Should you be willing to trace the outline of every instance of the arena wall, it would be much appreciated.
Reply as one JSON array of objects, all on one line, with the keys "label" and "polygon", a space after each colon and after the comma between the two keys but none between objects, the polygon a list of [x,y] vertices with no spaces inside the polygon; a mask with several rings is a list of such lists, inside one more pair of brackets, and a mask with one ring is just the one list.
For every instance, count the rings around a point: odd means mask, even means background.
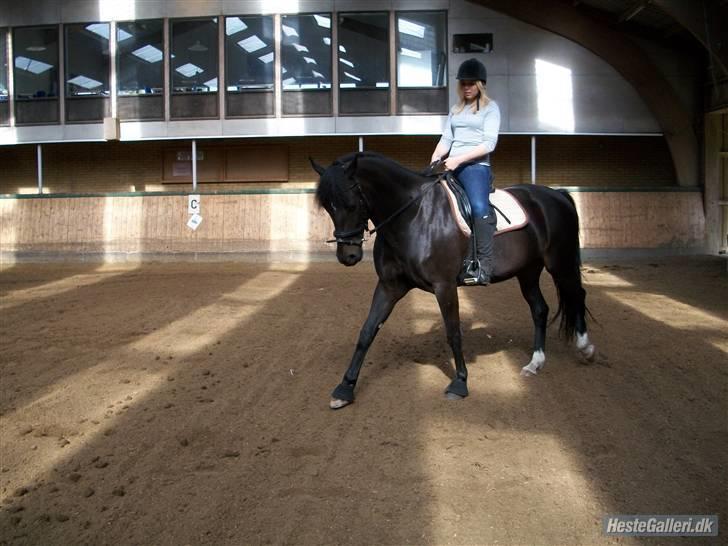
[{"label": "arena wall", "polygon": [[[202,223],[195,232],[187,227],[187,194],[148,194],[138,193],[79,196],[15,196],[0,199],[0,253],[5,264],[20,260],[71,259],[107,261],[157,259],[312,259],[333,249],[324,241],[331,236],[332,225],[328,217],[316,206],[312,190],[241,190],[224,193],[201,194]],[[700,191],[572,191],[581,216],[581,239],[583,248],[602,249],[662,249],[674,252],[699,250],[704,237],[704,218]]]}]

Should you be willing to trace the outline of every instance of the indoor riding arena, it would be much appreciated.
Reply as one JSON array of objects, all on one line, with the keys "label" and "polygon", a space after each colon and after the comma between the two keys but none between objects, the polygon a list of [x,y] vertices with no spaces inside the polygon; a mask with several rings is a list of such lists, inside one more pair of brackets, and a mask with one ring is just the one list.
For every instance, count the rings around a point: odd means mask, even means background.
[{"label": "indoor riding arena", "polygon": [[[684,545],[728,544],[728,5],[722,0],[33,0],[0,2],[0,545],[228,545],[248,544],[355,545]],[[473,57],[487,67],[487,95],[500,107],[500,134],[491,159],[495,188],[543,186],[567,191],[579,216],[580,282],[586,294],[588,336],[560,337],[557,313],[562,292],[548,263],[539,283],[550,312],[544,352],[536,351],[532,313],[516,278],[484,286],[453,287],[460,324],[443,319],[449,309],[428,290],[411,289],[386,320],[364,327],[378,280],[373,248],[389,248],[427,199],[445,199],[443,189],[415,196],[363,242],[363,259],[354,268],[342,265],[352,228],[317,190],[322,183],[313,164],[348,177],[373,230],[376,216],[352,164],[374,151],[419,174],[427,168],[458,93],[457,67]],[[353,403],[334,410],[344,375],[352,359],[363,358]],[[444,391],[456,378],[460,333],[470,395],[456,400]],[[543,245],[558,244],[560,233],[548,232]],[[367,331],[380,332],[365,355]],[[533,374],[522,369],[544,354]],[[533,230],[538,213],[521,230]],[[496,234],[496,246],[513,239]]]}]

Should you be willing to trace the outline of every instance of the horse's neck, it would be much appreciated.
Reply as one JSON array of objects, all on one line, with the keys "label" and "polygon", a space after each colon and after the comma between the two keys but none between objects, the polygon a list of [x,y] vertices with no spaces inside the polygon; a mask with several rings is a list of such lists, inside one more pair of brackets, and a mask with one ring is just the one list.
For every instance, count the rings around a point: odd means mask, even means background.
[{"label": "horse's neck", "polygon": [[361,161],[357,174],[363,191],[369,203],[373,221],[380,222],[393,213],[402,206],[419,194],[423,185],[427,182],[426,178],[419,176],[397,165],[389,165],[383,162],[365,161]]}]

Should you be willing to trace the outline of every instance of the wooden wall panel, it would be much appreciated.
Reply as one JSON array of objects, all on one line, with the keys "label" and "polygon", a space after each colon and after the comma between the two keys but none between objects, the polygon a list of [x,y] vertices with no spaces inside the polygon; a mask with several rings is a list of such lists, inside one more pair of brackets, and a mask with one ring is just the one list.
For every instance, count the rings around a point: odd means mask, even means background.
[{"label": "wooden wall panel", "polygon": [[[43,253],[68,253],[70,260],[86,253],[168,255],[177,253],[286,252],[333,252],[333,246],[323,242],[331,236],[332,225],[328,217],[316,206],[313,194],[296,194],[202,195],[201,204],[202,223],[196,232],[187,228],[187,200],[185,195],[32,199],[0,199],[0,249],[5,255]],[[581,217],[581,239],[583,248],[664,248],[671,249],[700,248],[704,239],[705,223],[700,192],[573,192]]]}]

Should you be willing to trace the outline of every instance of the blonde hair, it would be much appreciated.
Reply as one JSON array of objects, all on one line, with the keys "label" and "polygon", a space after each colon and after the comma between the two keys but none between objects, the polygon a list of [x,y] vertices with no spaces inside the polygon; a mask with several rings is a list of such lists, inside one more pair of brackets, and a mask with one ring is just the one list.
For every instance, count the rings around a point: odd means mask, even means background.
[{"label": "blonde hair", "polygon": [[[478,80],[475,82],[479,92],[477,100],[472,103],[470,107],[473,112],[476,112],[478,109],[486,107],[489,103],[490,99],[487,95],[485,86],[482,81]],[[458,114],[463,111],[466,105],[464,94],[460,80],[458,80],[457,91],[460,100],[453,106],[452,111],[454,114]]]}]

